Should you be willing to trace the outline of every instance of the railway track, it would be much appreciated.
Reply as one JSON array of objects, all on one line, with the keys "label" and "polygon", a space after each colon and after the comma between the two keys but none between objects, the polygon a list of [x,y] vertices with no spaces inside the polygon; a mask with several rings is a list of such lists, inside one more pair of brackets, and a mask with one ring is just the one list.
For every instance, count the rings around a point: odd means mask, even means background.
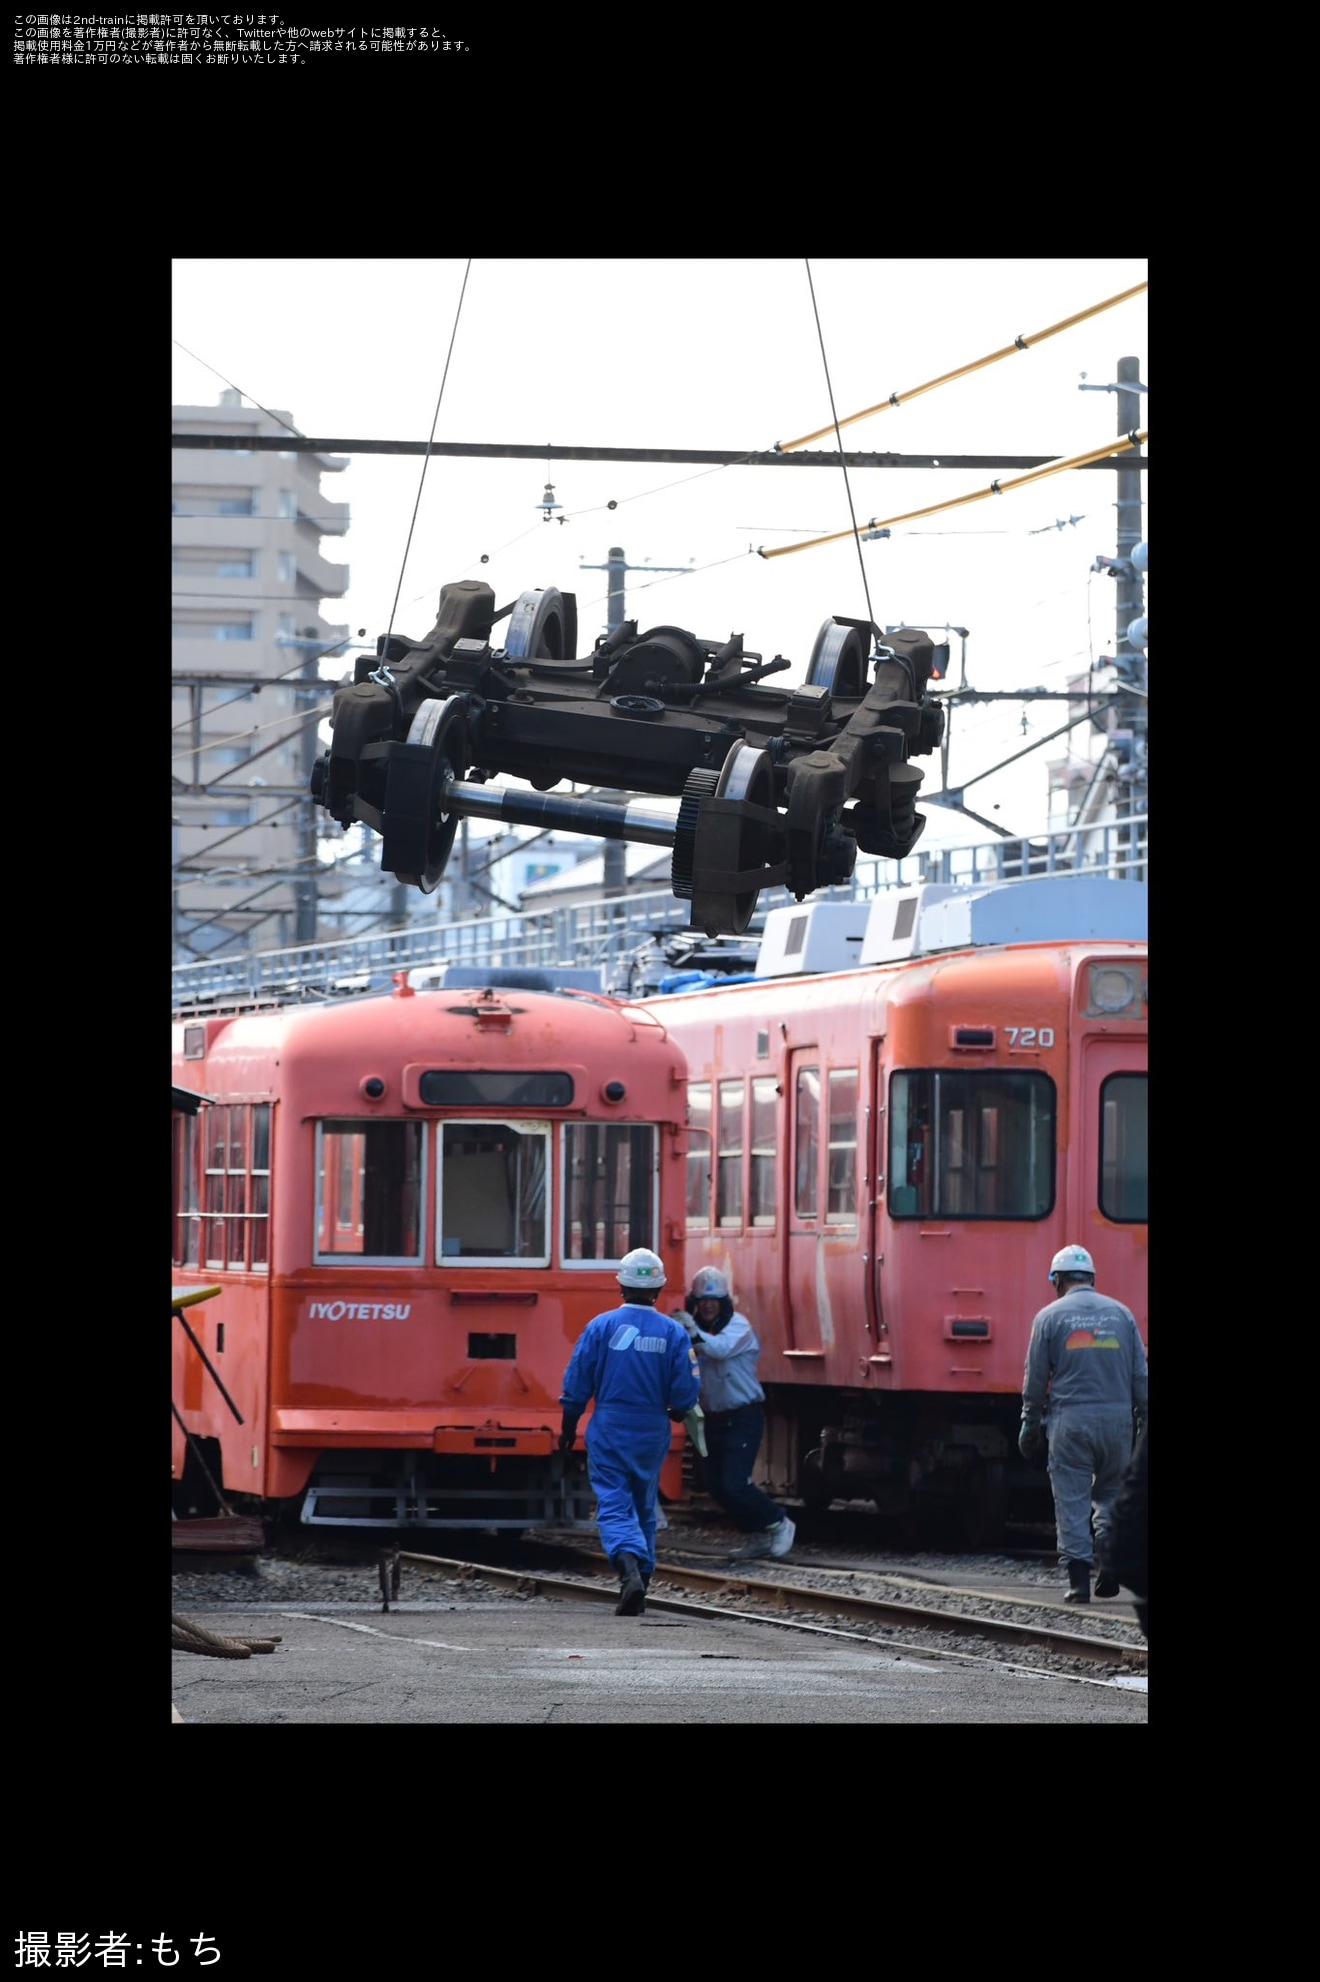
[{"label": "railway track", "polygon": [[[821,1564],[758,1565],[755,1574],[678,1562],[669,1557],[659,1562],[646,1600],[648,1609],[709,1614],[731,1611],[800,1629],[831,1628],[845,1622],[866,1636],[929,1651],[933,1638],[967,1652],[1008,1651],[1024,1663],[1091,1671],[1098,1676],[1147,1673],[1147,1647],[1124,1619],[1100,1618],[1086,1632],[1065,1628],[1063,1607],[965,1589]],[[381,1553],[382,1600],[388,1605],[387,1570],[396,1601],[403,1591],[401,1570],[464,1581],[481,1581],[526,1595],[612,1605],[617,1601],[617,1581],[600,1551],[563,1543],[523,1542],[509,1562],[470,1561],[403,1550]],[[555,1562],[554,1572],[540,1565],[548,1556]]]}]

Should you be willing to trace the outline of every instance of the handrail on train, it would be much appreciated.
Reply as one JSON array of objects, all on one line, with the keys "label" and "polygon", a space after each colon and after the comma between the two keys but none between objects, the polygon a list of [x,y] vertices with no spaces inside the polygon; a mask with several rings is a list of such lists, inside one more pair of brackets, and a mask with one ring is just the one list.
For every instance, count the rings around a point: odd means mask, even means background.
[{"label": "handrail on train", "polygon": [[[174,965],[171,998],[175,1017],[343,997],[355,992],[388,990],[396,972],[441,962],[495,968],[595,965],[604,968],[607,985],[620,996],[630,995],[630,964],[643,948],[689,930],[689,903],[666,891],[607,897],[572,905],[403,927],[376,934]],[[1147,816],[1143,814],[1084,827],[1074,824],[1047,835],[915,852],[903,862],[859,859],[849,885],[815,892],[812,901],[865,901],[893,889],[934,881],[969,886],[1079,873],[1144,883],[1148,878]],[[770,909],[791,904],[795,898],[785,889],[765,889],[748,939],[753,941]]]}]

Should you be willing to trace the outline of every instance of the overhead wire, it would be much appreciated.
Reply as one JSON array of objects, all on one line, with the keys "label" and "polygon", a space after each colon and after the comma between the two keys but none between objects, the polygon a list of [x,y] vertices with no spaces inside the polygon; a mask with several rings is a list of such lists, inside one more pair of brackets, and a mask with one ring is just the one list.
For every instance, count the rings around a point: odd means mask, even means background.
[{"label": "overhead wire", "polygon": [[864,525],[847,530],[781,547],[758,547],[758,555],[767,560],[838,541],[850,535],[858,536],[861,528],[869,532],[945,511],[1009,491],[1058,473],[1080,468],[1130,448],[1142,447],[1148,438],[1148,430],[1134,430],[1126,436],[1119,437],[1085,453],[1054,462],[1004,481],[995,480],[986,488],[884,519],[872,518]]},{"label": "overhead wire", "polygon": [[1127,300],[1148,288],[1148,281],[1144,280],[1119,293],[1027,337],[1019,335],[1009,345],[902,393],[894,392],[881,402],[791,441],[775,443],[775,452],[788,453],[841,428],[903,404],[907,401],[1031,347]]}]

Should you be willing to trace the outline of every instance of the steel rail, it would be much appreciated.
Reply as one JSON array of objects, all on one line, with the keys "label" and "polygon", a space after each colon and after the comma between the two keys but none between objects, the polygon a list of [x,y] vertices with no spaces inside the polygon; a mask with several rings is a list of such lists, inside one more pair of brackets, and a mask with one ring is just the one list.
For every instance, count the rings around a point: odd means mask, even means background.
[{"label": "steel rail", "polygon": [[[1015,1647],[1036,1646],[1094,1662],[1146,1668],[1148,1648],[1051,1629],[800,1585],[665,1565],[657,1565],[655,1578],[698,1594],[703,1592],[715,1599],[748,1598],[782,1611],[804,1611],[858,1622],[933,1630],[950,1635],[974,1636]],[[497,1567],[400,1550],[399,1560],[462,1581],[484,1580],[524,1595],[613,1604],[619,1594],[613,1585],[589,1584],[521,1569]],[[729,1611],[723,1602],[699,1605],[657,1593],[654,1587],[647,1592],[646,1608],[681,1613],[698,1610],[708,1615],[747,1615]]]}]

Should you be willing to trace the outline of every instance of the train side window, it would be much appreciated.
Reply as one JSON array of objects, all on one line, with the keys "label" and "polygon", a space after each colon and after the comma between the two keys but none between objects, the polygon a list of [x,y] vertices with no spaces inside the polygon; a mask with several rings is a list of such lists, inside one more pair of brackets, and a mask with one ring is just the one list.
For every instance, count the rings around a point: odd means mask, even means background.
[{"label": "train side window", "polygon": [[550,1262],[549,1177],[550,1125],[496,1121],[447,1121],[440,1125],[441,1148],[437,1214],[438,1252],[448,1263],[546,1265]]},{"label": "train side window", "polygon": [[743,1222],[743,1168],[744,1082],[740,1080],[720,1082],[719,1087],[717,1178],[716,1200],[719,1226],[724,1227],[740,1227]]},{"label": "train side window", "polygon": [[385,1264],[420,1263],[424,1168],[423,1125],[412,1121],[326,1121],[317,1124],[316,1260],[322,1263],[371,1262]]},{"label": "train side window", "polygon": [[655,1247],[657,1232],[658,1140],[655,1126],[634,1124],[566,1123],[564,1129],[564,1168],[562,1257],[565,1262],[615,1263],[636,1246]]},{"label": "train side window", "polygon": [[776,1160],[778,1083],[772,1078],[754,1078],[752,1082],[750,1151],[750,1212],[752,1226],[773,1227],[776,1221]]},{"label": "train side window", "polygon": [[830,1070],[828,1077],[828,1171],[826,1224],[854,1224],[856,1219],[857,1133],[858,1076],[856,1069]]},{"label": "train side window", "polygon": [[201,1144],[198,1116],[176,1112],[173,1122],[174,1163],[173,1170],[174,1226],[173,1264],[185,1266],[199,1266],[201,1222],[198,1198],[198,1155]]},{"label": "train side window", "polygon": [[1148,1212],[1148,1153],[1147,1078],[1145,1074],[1122,1074],[1110,1076],[1101,1086],[1100,1211],[1113,1222],[1147,1222]]},{"label": "train side window", "polygon": [[889,1210],[892,1217],[1039,1219],[1047,1215],[1054,1202],[1055,1088],[1049,1076],[1035,1071],[959,1070],[899,1072],[891,1079],[889,1113]]},{"label": "train side window", "polygon": [[711,1221],[711,1111],[712,1093],[709,1083],[690,1083],[688,1089],[688,1115],[689,1137],[686,1178],[686,1225],[688,1231],[709,1230]]},{"label": "train side window", "polygon": [[269,1262],[270,1104],[255,1104],[251,1111],[251,1205],[249,1226],[250,1240],[250,1264],[256,1270],[267,1270]]},{"label": "train side window", "polygon": [[799,1067],[795,1087],[795,1166],[794,1206],[797,1217],[814,1218],[817,1212],[817,1179],[820,1126],[820,1073],[817,1067]]}]

